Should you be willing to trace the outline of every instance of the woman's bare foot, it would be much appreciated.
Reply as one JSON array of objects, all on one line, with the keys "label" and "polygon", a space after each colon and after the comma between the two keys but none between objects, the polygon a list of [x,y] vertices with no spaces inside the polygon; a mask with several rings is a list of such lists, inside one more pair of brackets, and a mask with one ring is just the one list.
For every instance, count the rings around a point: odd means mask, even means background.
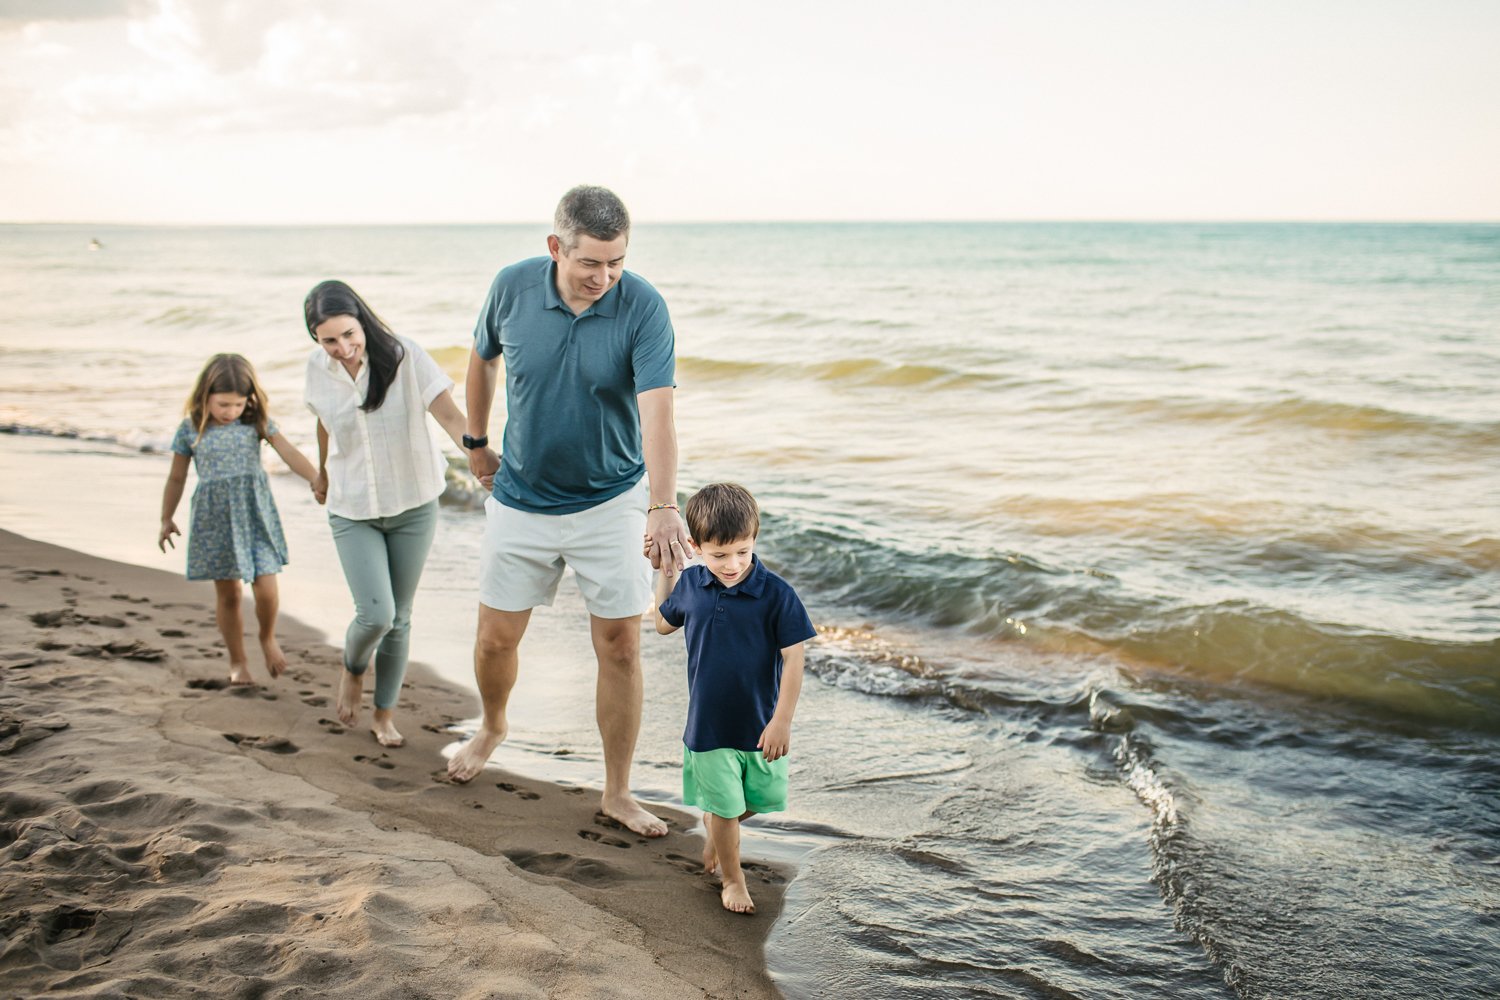
[{"label": "woman's bare foot", "polygon": [[621,795],[604,797],[601,803],[601,811],[639,835],[652,838],[665,836],[669,831],[666,823],[640,806],[627,792]]},{"label": "woman's bare foot", "polygon": [[235,663],[231,662],[230,667],[229,682],[231,686],[249,686],[255,683],[246,663]]},{"label": "woman's bare foot", "polygon": [[752,915],[755,911],[755,907],[744,881],[724,883],[721,892],[721,901],[724,908],[733,912]]},{"label": "woman's bare foot", "polygon": [[461,746],[448,763],[447,772],[451,780],[460,783],[467,782],[480,773],[493,752],[504,740],[507,734],[504,729],[497,733],[481,726],[475,736]]},{"label": "woman's bare foot", "polygon": [[397,730],[393,723],[393,710],[376,709],[373,714],[371,731],[377,741],[382,747],[391,748],[404,746],[404,737]]},{"label": "woman's bare foot", "polygon": [[272,637],[261,641],[261,647],[268,672],[273,679],[280,677],[288,667],[288,662],[276,639]]},{"label": "woman's bare foot", "polygon": [[340,720],[345,726],[353,726],[359,716],[361,705],[363,682],[363,674],[354,674],[345,669],[342,674],[337,700],[337,713]]}]

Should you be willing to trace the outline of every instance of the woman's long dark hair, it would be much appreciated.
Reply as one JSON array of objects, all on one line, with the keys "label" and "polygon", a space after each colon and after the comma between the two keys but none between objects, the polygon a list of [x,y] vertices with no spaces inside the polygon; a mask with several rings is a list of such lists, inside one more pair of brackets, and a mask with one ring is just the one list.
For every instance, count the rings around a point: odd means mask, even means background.
[{"label": "woman's long dark hair", "polygon": [[365,350],[370,368],[368,386],[361,409],[367,412],[377,410],[383,403],[389,387],[405,354],[402,346],[390,329],[352,288],[342,281],[328,279],[314,287],[307,296],[304,305],[305,321],[310,336],[317,342],[316,327],[333,317],[352,316],[358,321],[365,334]]}]

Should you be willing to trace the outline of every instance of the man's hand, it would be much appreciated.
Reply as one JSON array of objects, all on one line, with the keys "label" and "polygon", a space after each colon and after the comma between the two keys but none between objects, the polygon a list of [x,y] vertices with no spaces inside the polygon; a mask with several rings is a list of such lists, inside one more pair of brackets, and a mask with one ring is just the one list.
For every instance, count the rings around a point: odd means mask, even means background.
[{"label": "man's hand", "polygon": [[483,448],[470,449],[467,453],[468,464],[471,472],[480,482],[484,489],[488,491],[493,490],[493,481],[500,464],[499,455],[491,448],[487,446]]},{"label": "man's hand", "polygon": [[693,556],[693,542],[677,510],[670,508],[659,508],[648,513],[646,533],[643,544],[643,552],[651,562],[653,569],[659,569],[670,579],[687,566]]}]

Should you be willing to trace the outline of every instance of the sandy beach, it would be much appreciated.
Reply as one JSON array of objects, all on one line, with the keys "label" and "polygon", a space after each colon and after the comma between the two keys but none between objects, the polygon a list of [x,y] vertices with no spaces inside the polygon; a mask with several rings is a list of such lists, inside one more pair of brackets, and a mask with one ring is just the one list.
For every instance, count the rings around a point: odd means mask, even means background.
[{"label": "sandy beach", "polygon": [[716,885],[701,874],[701,836],[689,815],[663,810],[672,832],[656,842],[635,835],[597,813],[598,789],[549,784],[491,770],[464,787],[443,778],[445,724],[475,713],[475,700],[414,663],[398,711],[407,746],[383,751],[362,725],[346,731],[332,708],[339,656],[311,630],[283,616],[280,635],[294,666],[277,682],[229,690],[208,589],[171,574],[115,563],[0,531],[0,851],[0,992],[8,996],[459,997],[773,997],[779,994],[764,969],[763,942],[779,911],[789,872],[770,864],[749,866],[759,914],[740,918],[721,909]]}]

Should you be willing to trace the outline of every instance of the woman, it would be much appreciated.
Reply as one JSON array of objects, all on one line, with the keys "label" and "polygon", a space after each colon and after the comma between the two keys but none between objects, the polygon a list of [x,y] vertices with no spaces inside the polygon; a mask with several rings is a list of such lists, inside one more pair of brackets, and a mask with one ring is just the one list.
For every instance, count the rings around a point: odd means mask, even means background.
[{"label": "woman", "polygon": [[451,397],[453,383],[415,341],[395,335],[346,283],[326,280],[310,292],[305,301],[305,325],[318,346],[307,362],[304,399],[317,418],[318,472],[312,492],[328,508],[334,541],[357,612],[346,633],[337,706],[340,720],[351,727],[359,717],[365,672],[373,660],[376,669],[372,734],[383,747],[399,747],[405,742],[392,721],[406,667],[413,599],[434,534],[446,463],[426,424],[428,412],[461,449],[466,421]]}]

